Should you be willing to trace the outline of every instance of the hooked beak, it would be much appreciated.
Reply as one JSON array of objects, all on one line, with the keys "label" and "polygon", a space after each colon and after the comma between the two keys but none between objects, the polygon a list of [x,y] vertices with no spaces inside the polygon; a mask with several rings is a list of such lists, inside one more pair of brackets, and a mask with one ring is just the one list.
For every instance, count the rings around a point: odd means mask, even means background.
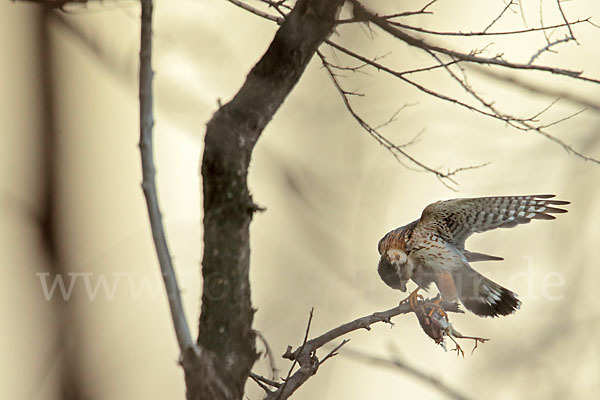
[{"label": "hooked beak", "polygon": [[402,292],[406,292],[407,290],[407,285],[406,287],[407,281],[405,280],[400,280],[400,288],[399,288]]}]

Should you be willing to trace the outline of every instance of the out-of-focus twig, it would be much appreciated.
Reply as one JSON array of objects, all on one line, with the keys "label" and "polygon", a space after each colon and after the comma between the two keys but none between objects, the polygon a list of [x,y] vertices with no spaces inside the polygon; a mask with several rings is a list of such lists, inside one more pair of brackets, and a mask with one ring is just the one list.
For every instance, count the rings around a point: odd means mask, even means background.
[{"label": "out-of-focus twig", "polygon": [[181,299],[180,292],[164,230],[155,181],[155,166],[153,158],[153,147],[152,132],[154,123],[153,110],[153,96],[152,87],[153,73],[151,64],[152,56],[152,11],[153,7],[152,0],[142,0],[141,35],[139,82],[140,119],[140,140],[139,145],[141,156],[143,178],[142,187],[146,201],[154,243],[169,303],[172,318],[180,350],[182,354],[195,347],[185,315]]},{"label": "out-of-focus twig", "polygon": [[262,342],[265,348],[265,356],[268,360],[269,366],[271,371],[271,375],[273,380],[277,379],[278,375],[278,370],[272,350],[268,342],[264,336],[259,330],[255,330],[256,335],[258,339]]},{"label": "out-of-focus twig", "polygon": [[341,354],[342,356],[377,365],[398,369],[430,385],[451,399],[460,400],[467,400],[468,398],[458,391],[450,387],[439,379],[434,376],[424,372],[397,357],[393,357],[389,359],[375,356],[366,353],[352,348],[345,348]]}]

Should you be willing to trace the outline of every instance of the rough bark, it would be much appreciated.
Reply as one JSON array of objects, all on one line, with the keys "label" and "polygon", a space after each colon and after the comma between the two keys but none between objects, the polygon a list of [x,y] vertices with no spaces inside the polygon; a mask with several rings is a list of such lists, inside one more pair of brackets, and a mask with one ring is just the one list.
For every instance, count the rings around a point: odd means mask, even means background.
[{"label": "rough bark", "polygon": [[217,111],[207,125],[204,153],[201,170],[203,181],[204,223],[204,254],[202,263],[203,285],[202,305],[198,337],[199,357],[190,352],[183,359],[189,399],[242,399],[246,380],[257,357],[252,326],[254,310],[251,303],[249,277],[249,227],[253,213],[259,209],[253,202],[247,184],[248,167],[253,149],[263,130],[298,81],[317,48],[332,32],[335,17],[345,0],[299,0],[281,26],[266,52],[249,74],[243,86],[232,100]]}]

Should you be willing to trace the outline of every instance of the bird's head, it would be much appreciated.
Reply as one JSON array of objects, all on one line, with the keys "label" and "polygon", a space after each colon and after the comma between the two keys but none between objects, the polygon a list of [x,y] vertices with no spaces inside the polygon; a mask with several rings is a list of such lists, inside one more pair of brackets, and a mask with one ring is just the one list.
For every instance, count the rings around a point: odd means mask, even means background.
[{"label": "bird's head", "polygon": [[408,281],[412,278],[414,267],[412,262],[404,251],[397,249],[389,249],[382,254],[379,262],[378,269],[379,274],[383,281],[389,286],[393,288],[398,289],[404,292],[407,290],[406,285]]}]

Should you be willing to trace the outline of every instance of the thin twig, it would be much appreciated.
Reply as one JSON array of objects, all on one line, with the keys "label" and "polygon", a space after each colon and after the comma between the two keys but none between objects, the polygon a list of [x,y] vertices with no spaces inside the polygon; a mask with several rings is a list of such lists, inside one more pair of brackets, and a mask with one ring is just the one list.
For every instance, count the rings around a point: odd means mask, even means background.
[{"label": "thin twig", "polygon": [[562,17],[567,27],[571,38],[577,42],[576,38],[575,37],[571,28],[571,24],[566,17],[561,5],[561,1],[560,0],[556,0],[557,6]]},{"label": "thin twig", "polygon": [[[569,119],[581,113],[583,110],[578,111],[566,117],[560,119],[549,124],[543,125],[537,125],[532,124],[538,116],[549,109],[554,102],[540,112],[529,118],[516,118],[499,112],[492,103],[487,102],[478,95],[474,90],[458,77],[447,67],[446,69],[451,76],[472,96],[480,102],[484,106],[489,109],[495,114],[503,118],[511,126],[517,129],[525,131],[533,131],[538,133],[550,140],[562,146],[567,153],[573,154],[585,160],[600,163],[600,161],[576,151],[572,146],[567,144],[544,130],[546,128]],[[443,62],[437,56],[432,53],[429,53],[441,63]]]},{"label": "thin twig", "polygon": [[[391,323],[391,318],[403,314],[407,314],[415,311],[408,302],[404,302],[396,307],[382,312],[377,312],[354,320],[332,329],[313,339],[306,341],[306,335],[301,346],[293,351],[290,345],[283,357],[292,360],[297,360],[301,367],[295,373],[285,379],[285,383],[281,387],[267,395],[266,400],[286,399],[290,396],[316,372],[320,364],[336,354],[337,350],[348,341],[344,340],[338,345],[321,361],[316,358],[315,353],[320,348],[334,340],[353,331],[363,329],[370,330],[372,325],[380,322]],[[462,313],[457,303],[445,302],[440,305],[447,312],[451,312]],[[431,300],[425,300],[426,303]]]},{"label": "thin twig", "polygon": [[[453,103],[480,114],[501,120],[520,130],[537,132],[562,146],[566,151],[586,160],[600,163],[600,161],[576,151],[569,145],[543,130],[544,126],[518,125],[528,121],[534,122],[532,118],[523,119],[500,113],[486,111],[435,91],[405,77],[404,75],[457,65],[462,62],[469,62],[474,68],[482,70],[477,65],[493,65],[513,69],[534,70],[547,72],[593,83],[600,83],[599,79],[583,76],[581,72],[552,67],[517,63],[506,61],[499,55],[492,58],[479,57],[480,52],[476,51],[466,54],[428,43],[420,38],[413,37],[399,30],[396,26],[429,34],[451,36],[463,36],[502,35],[517,34],[541,31],[545,34],[548,30],[567,26],[571,33],[571,26],[585,22],[597,26],[588,18],[569,23],[561,9],[565,23],[549,26],[543,26],[536,28],[502,32],[448,32],[431,31],[390,21],[389,18],[401,16],[400,14],[378,16],[366,10],[358,0],[349,0],[354,6],[360,18],[348,22],[373,22],[385,31],[412,46],[423,49],[428,52],[436,52],[450,56],[451,60],[442,64],[409,71],[396,71],[381,64],[356,53],[327,39],[325,43],[338,50],[377,69],[392,75],[415,87],[425,93],[445,101]],[[597,110],[598,104],[564,92],[561,97]],[[379,138],[379,133],[373,132],[371,127],[354,112],[353,116],[379,143],[384,145],[386,139]],[[555,92],[545,89],[533,87],[528,82],[519,86],[547,95],[556,96]],[[346,97],[357,93],[344,91],[338,83],[336,88],[345,99],[346,108],[351,107],[347,101]],[[447,173],[435,174],[442,182],[450,176],[464,168]],[[471,92],[485,108],[489,108],[494,104],[477,97],[475,93],[471,88]],[[280,17],[267,17],[255,12],[255,14],[280,22]],[[417,162],[421,169],[436,171]],[[397,154],[393,152],[395,159],[403,165]],[[240,0],[228,0],[239,6]],[[331,79],[335,80],[336,75],[329,71]],[[245,4],[244,8],[252,12],[251,8]],[[485,70],[487,74],[496,75],[495,73]],[[341,68],[336,66],[329,64],[330,68]],[[513,82],[517,81],[511,78],[506,81]],[[430,6],[434,1],[426,5],[424,9]],[[459,81],[467,87],[466,83],[459,79]],[[393,151],[395,145],[390,142]]]},{"label": "thin twig", "polygon": [[[391,14],[383,15],[380,17],[389,20],[402,17],[404,17],[424,14],[433,14],[433,12],[426,10],[432,5],[438,1],[436,0],[432,0],[419,10],[413,11],[409,11]],[[344,24],[360,22],[364,22],[365,21],[359,17],[355,16],[354,18],[345,19],[336,21],[337,24]]]},{"label": "thin twig", "polygon": [[573,37],[567,36],[565,38],[559,39],[552,42],[550,42],[545,46],[532,55],[527,65],[531,65],[535,60],[537,58],[542,54],[547,51],[549,51],[552,47],[561,43],[569,42],[570,41],[575,40]]},{"label": "thin twig", "polygon": [[[330,40],[326,40],[325,43],[353,58],[367,63],[378,70],[385,72],[402,80],[403,81],[425,93],[432,96],[451,103],[459,105],[471,111],[506,122],[506,119],[493,113],[487,112],[451,97],[445,95],[434,91],[403,76],[404,73],[399,71],[394,70],[384,65],[366,58]],[[451,64],[447,63],[439,66],[442,68]]]},{"label": "thin twig", "polygon": [[514,3],[513,4],[513,0],[509,0],[509,1],[505,7],[500,13],[482,32],[484,33],[488,32],[486,31],[491,28],[506,12]]},{"label": "thin twig", "polygon": [[[559,139],[535,126],[514,124],[515,122],[522,123],[522,122],[531,121],[531,118],[518,118],[486,111],[429,89],[403,76],[401,72],[396,71],[362,56],[328,39],[325,43],[355,59],[362,61],[381,71],[385,72],[400,79],[426,93],[445,101],[458,105],[474,112],[500,120],[505,122],[517,129],[525,131],[533,131],[537,132],[558,144],[565,149],[568,153],[573,154],[587,161],[591,161],[600,164],[600,160],[585,155]],[[600,106],[588,100],[583,99],[564,92],[564,98],[577,103],[593,108],[599,108]],[[500,76],[504,76],[491,71],[489,68],[482,68],[475,64],[470,67],[501,80]],[[521,82],[516,85],[535,91],[535,87],[528,83],[518,81],[514,78],[507,76],[505,80],[511,82]],[[550,95],[556,97],[561,97],[557,93],[545,88],[538,88],[539,93]],[[445,63],[440,67],[445,67],[449,63]],[[485,104],[492,105],[491,103],[483,102]]]},{"label": "thin twig", "polygon": [[[476,36],[493,36],[516,35],[537,32],[545,32],[549,30],[567,26],[567,24],[563,23],[550,26],[543,26],[535,28],[530,28],[518,30],[493,32],[481,31],[464,32],[458,31],[437,31],[397,22],[388,21],[389,24],[397,27],[413,31],[430,35],[443,36],[471,37]],[[590,17],[583,19],[581,19],[571,22],[570,25],[575,25],[585,23],[593,24]]]},{"label": "thin twig", "polygon": [[365,9],[358,0],[349,0],[355,8],[362,7],[361,14],[370,22],[376,25],[389,34],[410,45],[427,51],[431,51],[447,55],[455,59],[471,63],[499,66],[503,68],[525,70],[533,70],[542,71],[554,74],[568,76],[574,79],[600,84],[600,80],[583,76],[581,71],[575,71],[546,66],[535,65],[531,65],[506,61],[498,57],[490,58],[482,57],[472,54],[467,54],[429,43],[422,39],[410,35],[394,26],[388,21],[381,18]]},{"label": "thin twig", "polygon": [[250,376],[254,379],[258,380],[269,385],[277,388],[281,387],[281,383],[271,379],[264,377],[253,372],[250,372]]},{"label": "thin twig", "polygon": [[[329,63],[321,51],[316,51],[321,59],[325,68],[329,74],[334,86],[341,96],[344,104],[346,108],[353,118],[357,121],[360,126],[390,152],[398,162],[404,165],[401,161],[400,157],[405,158],[422,170],[432,173],[439,178],[442,183],[451,190],[456,190],[451,186],[447,182],[457,185],[457,182],[450,177],[455,174],[456,170],[445,173],[428,166],[407,153],[402,146],[396,145],[384,136],[375,128],[365,121],[354,109],[348,97],[352,92],[347,91],[342,88],[338,80]],[[371,64],[374,61],[363,58],[363,62]],[[406,80],[406,78],[402,77],[400,78]],[[333,47],[338,48],[335,44]],[[328,41],[326,43],[332,43]]]},{"label": "thin twig", "polygon": [[250,372],[249,377],[262,389],[267,393],[271,393],[272,392],[262,381],[262,377],[252,372]]},{"label": "thin twig", "polygon": [[471,68],[477,72],[501,81],[510,83],[517,87],[539,94],[556,98],[560,98],[585,107],[599,111],[600,111],[600,102],[582,97],[575,94],[571,91],[566,91],[556,90],[546,86],[542,87],[531,83],[530,80],[519,79],[514,74],[500,73],[484,67],[476,66],[471,66]]},{"label": "thin twig", "polygon": [[265,12],[257,8],[253,7],[242,1],[238,0],[226,0],[231,3],[243,9],[263,18],[279,23],[283,22],[283,17],[275,16]]},{"label": "thin twig", "polygon": [[[279,400],[283,393],[285,393],[286,386],[289,381],[294,368],[299,362],[299,358],[297,356],[293,361],[293,362],[287,374],[283,384],[279,389],[277,399]],[[313,316],[314,308],[311,308],[302,344],[299,351],[300,353],[305,347],[307,342],[311,324]],[[289,346],[286,354],[290,351]],[[309,356],[310,358],[310,353]]]},{"label": "thin twig", "polygon": [[268,359],[269,365],[271,372],[272,379],[277,379],[278,375],[278,368],[277,368],[274,355],[268,342],[264,336],[259,330],[255,330],[256,335],[263,344],[265,348],[265,355]]},{"label": "thin twig", "polygon": [[[285,18],[287,14],[286,13],[287,10],[288,13],[293,8],[284,3],[286,0],[273,1],[269,0],[258,0],[261,2],[268,5],[276,10],[281,16]],[[284,11],[281,9],[285,9],[286,11]]]},{"label": "thin twig", "polygon": [[160,210],[155,181],[155,166],[153,158],[152,130],[154,125],[153,108],[153,96],[152,87],[153,73],[151,64],[152,46],[152,0],[142,0],[140,66],[139,79],[140,121],[140,139],[139,146],[141,154],[142,171],[143,175],[142,188],[145,196],[154,244],[167,294],[171,314],[179,347],[182,354],[186,353],[188,349],[197,349],[192,339],[181,300],[179,287],[175,273],[162,222],[162,216]]},{"label": "thin twig", "polygon": [[[506,123],[506,119],[495,114],[484,111],[456,99],[434,91],[405,77],[403,72],[394,70],[380,63],[376,62],[364,57],[359,54],[328,39],[325,43],[355,59],[362,61],[381,71],[385,72],[393,76],[398,78],[425,93],[451,103],[459,105],[471,111],[479,113],[483,115],[502,120]],[[439,66],[444,67],[450,65],[449,62]]]},{"label": "thin twig", "polygon": [[339,354],[338,352],[341,347],[342,347],[350,341],[350,339],[344,339],[341,343],[336,346],[320,361],[320,364],[322,364],[327,360]]}]

